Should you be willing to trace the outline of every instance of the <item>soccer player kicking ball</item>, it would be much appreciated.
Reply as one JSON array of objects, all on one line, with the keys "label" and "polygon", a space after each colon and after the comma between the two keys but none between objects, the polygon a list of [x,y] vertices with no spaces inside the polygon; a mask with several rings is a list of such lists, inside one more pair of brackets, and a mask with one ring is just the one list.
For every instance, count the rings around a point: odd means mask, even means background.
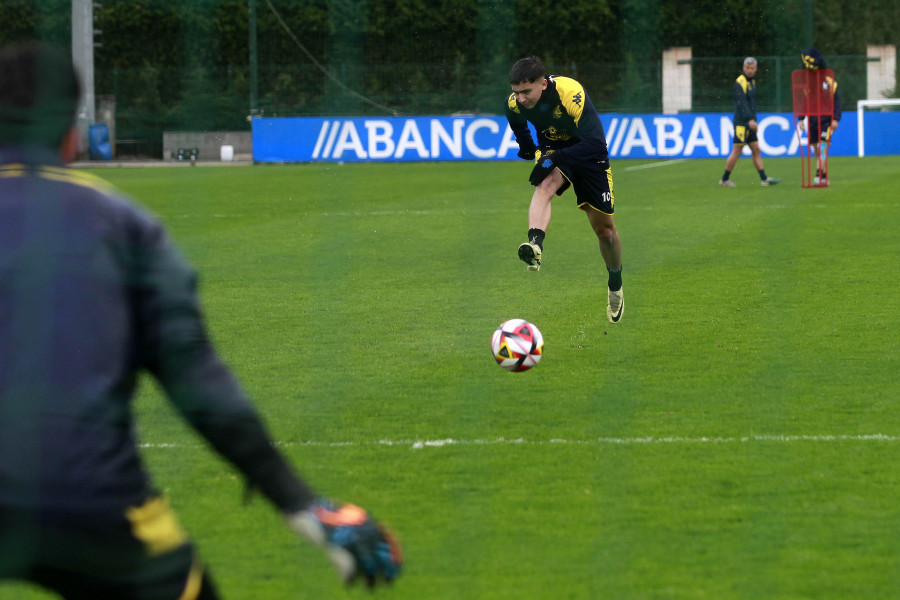
[{"label": "soccer player kicking ball", "polygon": [[[528,240],[519,246],[518,254],[529,270],[538,271],[541,266],[544,239],[551,219],[551,202],[554,196],[561,196],[569,187],[573,187],[578,208],[584,211],[599,241],[600,251],[608,271],[608,298],[607,315],[610,322],[618,323],[624,312],[622,283],[621,243],[614,221],[614,205],[613,182],[604,130],[593,104],[581,84],[571,78],[547,75],[542,61],[535,56],[520,59],[514,64],[509,75],[512,93],[508,97],[505,112],[520,149],[518,157],[536,161],[528,181],[535,187],[529,210]],[[536,145],[528,126],[529,121],[535,128],[538,139]]]}]

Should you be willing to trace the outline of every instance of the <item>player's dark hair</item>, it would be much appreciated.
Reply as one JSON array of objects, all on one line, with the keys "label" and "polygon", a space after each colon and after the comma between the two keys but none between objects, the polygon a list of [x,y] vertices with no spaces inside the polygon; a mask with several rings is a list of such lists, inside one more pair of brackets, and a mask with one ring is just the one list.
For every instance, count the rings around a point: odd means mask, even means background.
[{"label": "player's dark hair", "polygon": [[0,144],[31,144],[57,148],[74,122],[80,96],[80,85],[72,62],[67,54],[43,43],[31,42],[6,46],[0,50]]},{"label": "player's dark hair", "polygon": [[509,81],[511,85],[516,85],[527,82],[532,83],[543,79],[546,75],[545,67],[540,58],[536,56],[530,56],[519,60],[514,64],[509,74]]}]

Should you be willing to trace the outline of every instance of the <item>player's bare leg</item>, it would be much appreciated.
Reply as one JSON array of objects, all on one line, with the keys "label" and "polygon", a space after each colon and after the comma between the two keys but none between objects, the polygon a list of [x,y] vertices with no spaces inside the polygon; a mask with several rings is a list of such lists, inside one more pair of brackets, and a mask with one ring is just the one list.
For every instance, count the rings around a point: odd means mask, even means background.
[{"label": "player's bare leg", "polygon": [[774,179],[766,175],[763,164],[763,160],[761,156],[761,151],[758,142],[751,142],[749,145],[751,152],[753,163],[760,175],[762,186],[769,186],[774,185],[780,182],[780,179]]},{"label": "player's bare leg", "polygon": [[601,254],[608,269],[613,270],[621,269],[622,264],[621,255],[621,242],[615,225],[613,216],[601,212],[592,208],[588,208],[585,212],[592,227],[598,238]]},{"label": "player's bare leg", "polygon": [[743,144],[733,144],[732,150],[730,154],[726,160],[726,170],[733,171],[736,164],[741,155],[743,148]]},{"label": "player's bare leg", "polygon": [[600,251],[609,274],[608,287],[608,298],[607,315],[610,322],[617,323],[621,318],[624,312],[624,298],[621,277],[622,266],[621,251],[621,242],[612,216],[589,207],[586,211],[589,221],[598,238]]},{"label": "player's bare leg", "polygon": [[559,170],[554,170],[547,176],[541,184],[535,188],[529,209],[529,229],[540,229],[546,232],[551,219],[551,208],[552,200],[556,192],[564,183],[564,178],[562,174]]},{"label": "player's bare leg", "polygon": [[741,144],[733,144],[732,150],[730,154],[726,159],[725,176],[720,180],[719,184],[724,187],[735,187],[734,183],[730,181],[727,177],[733,171],[736,164],[742,153],[743,145]]},{"label": "player's bare leg", "polygon": [[822,156],[821,144],[814,144],[813,148],[815,155],[817,168],[815,177],[813,181],[814,185],[827,185],[827,171],[824,158]]},{"label": "player's bare leg", "polygon": [[750,143],[749,146],[751,150],[751,154],[753,163],[757,171],[762,171],[764,168],[763,161],[761,155],[761,151],[758,143]]},{"label": "player's bare leg", "polygon": [[556,192],[563,183],[563,176],[560,171],[554,169],[534,191],[529,209],[529,230],[528,241],[520,245],[518,251],[519,258],[525,262],[529,270],[540,270],[543,240],[551,219],[552,200]]}]

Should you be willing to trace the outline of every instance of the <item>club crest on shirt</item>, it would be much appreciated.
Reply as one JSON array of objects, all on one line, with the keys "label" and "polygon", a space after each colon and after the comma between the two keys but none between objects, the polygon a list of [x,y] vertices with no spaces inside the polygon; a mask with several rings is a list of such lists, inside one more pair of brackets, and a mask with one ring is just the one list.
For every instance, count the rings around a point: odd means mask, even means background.
[{"label": "club crest on shirt", "polygon": [[563,114],[562,107],[559,105],[557,105],[554,110],[553,113],[553,117],[557,119],[561,118]]},{"label": "club crest on shirt", "polygon": [[554,127],[550,126],[543,131],[543,135],[549,140],[556,141],[565,141],[570,139],[571,135],[567,133],[563,133]]}]

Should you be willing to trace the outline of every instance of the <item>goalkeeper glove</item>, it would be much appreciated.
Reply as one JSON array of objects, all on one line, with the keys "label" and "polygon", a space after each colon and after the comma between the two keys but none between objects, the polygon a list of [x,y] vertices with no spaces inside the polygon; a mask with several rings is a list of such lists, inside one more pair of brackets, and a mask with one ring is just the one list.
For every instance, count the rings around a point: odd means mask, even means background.
[{"label": "goalkeeper glove", "polygon": [[539,186],[544,179],[552,172],[555,167],[552,157],[547,153],[538,159],[530,175],[529,180],[533,186]]},{"label": "goalkeeper glove", "polygon": [[396,538],[386,529],[375,521],[363,508],[350,504],[336,504],[321,498],[306,509],[287,516],[288,523],[292,529],[325,549],[345,583],[351,583],[362,576],[369,587],[374,587],[380,575],[388,583],[399,575],[403,561],[402,551]]},{"label": "goalkeeper glove", "polygon": [[535,157],[535,149],[529,149],[531,150],[524,149],[520,149],[517,154],[519,158],[527,160],[533,160]]}]

